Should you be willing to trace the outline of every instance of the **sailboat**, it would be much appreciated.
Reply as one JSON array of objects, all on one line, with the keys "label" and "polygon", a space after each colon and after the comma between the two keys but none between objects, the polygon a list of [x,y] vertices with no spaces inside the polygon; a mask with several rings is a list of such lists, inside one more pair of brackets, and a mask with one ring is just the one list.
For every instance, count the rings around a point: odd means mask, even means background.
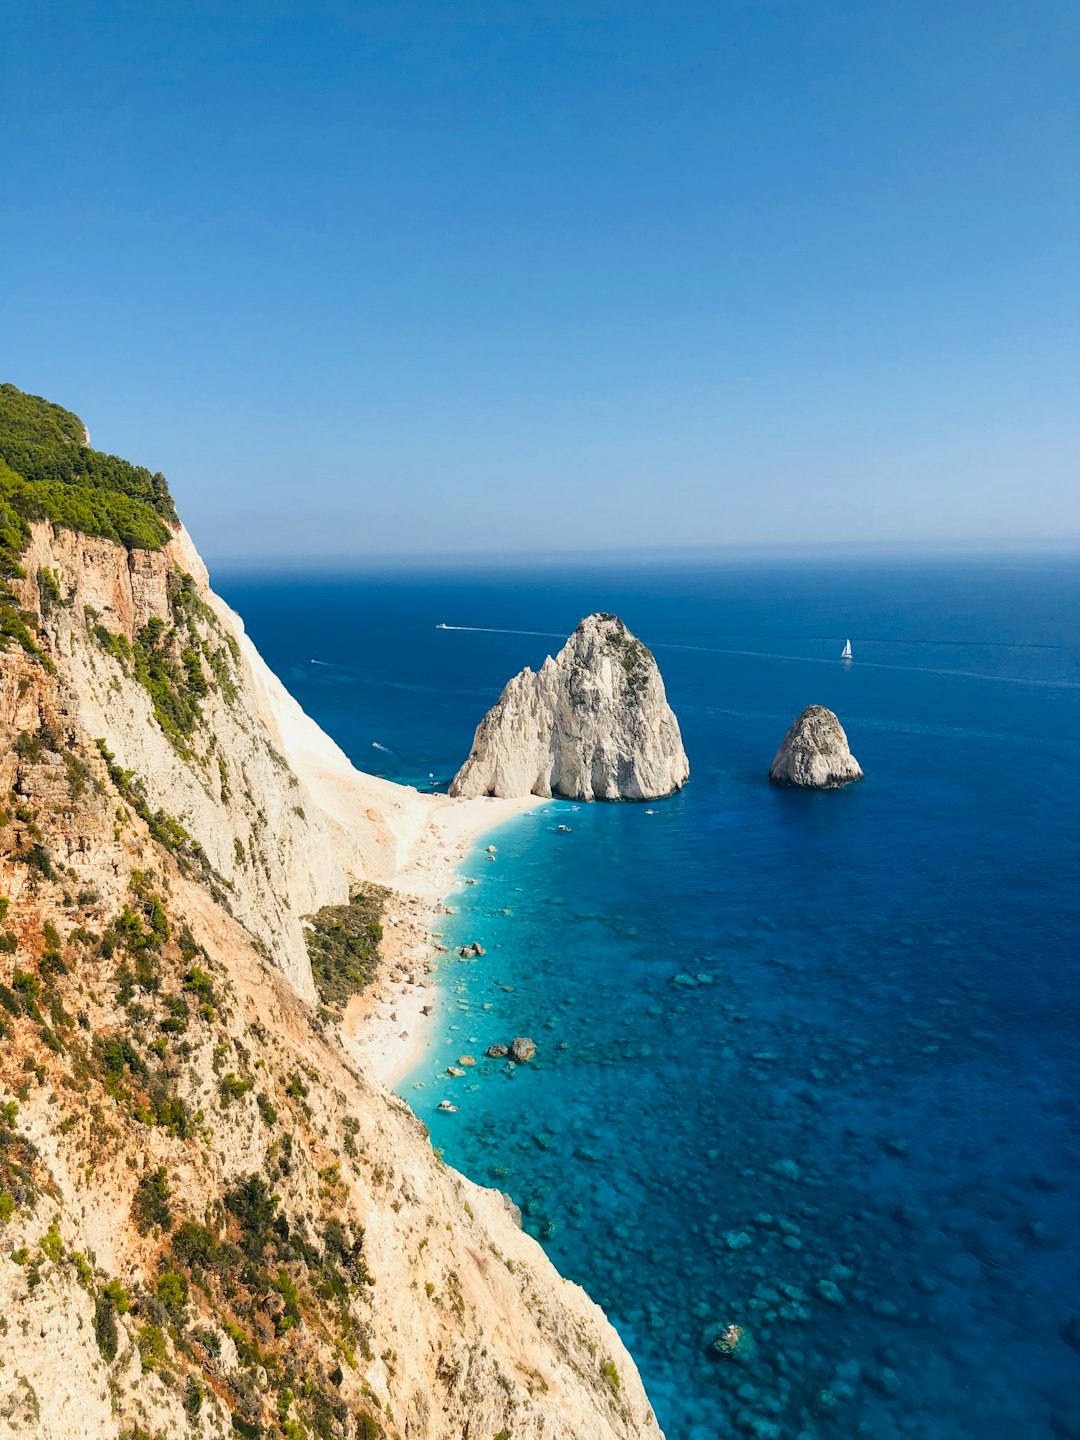
[{"label": "sailboat", "polygon": [[840,658],[845,661],[852,661],[852,651],[850,639],[846,639],[844,647]]}]

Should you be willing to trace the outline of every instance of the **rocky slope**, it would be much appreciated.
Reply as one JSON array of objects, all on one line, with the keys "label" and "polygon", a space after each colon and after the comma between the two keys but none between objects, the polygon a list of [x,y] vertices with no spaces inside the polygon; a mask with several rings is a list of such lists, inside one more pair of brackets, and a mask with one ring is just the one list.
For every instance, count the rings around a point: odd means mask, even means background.
[{"label": "rocky slope", "polygon": [[801,712],[787,732],[770,768],[769,778],[772,783],[783,786],[813,788],[836,788],[863,778],[863,771],[851,753],[846,734],[836,715],[822,706],[812,705]]},{"label": "rocky slope", "polygon": [[651,652],[613,615],[595,614],[583,619],[556,658],[548,657],[538,673],[526,668],[508,683],[498,701],[477,727],[470,756],[455,777],[449,793],[456,796],[560,796],[581,800],[642,800],[665,796],[680,788],[689,777],[689,767],[676,718],[667,702],[663,681]]},{"label": "rocky slope", "polygon": [[421,797],[359,775],[267,672],[232,614],[215,596],[183,530],[158,549],[136,549],[43,522],[33,524],[13,585],[28,638],[0,652],[0,1431],[47,1440],[148,1440],[150,1436],[355,1437],[627,1437],[659,1434],[633,1364],[598,1308],[557,1274],[502,1201],[444,1167],[412,1112],[354,1065],[331,1016],[315,1000],[301,917],[328,904],[345,904],[358,877],[397,881],[417,842]]}]

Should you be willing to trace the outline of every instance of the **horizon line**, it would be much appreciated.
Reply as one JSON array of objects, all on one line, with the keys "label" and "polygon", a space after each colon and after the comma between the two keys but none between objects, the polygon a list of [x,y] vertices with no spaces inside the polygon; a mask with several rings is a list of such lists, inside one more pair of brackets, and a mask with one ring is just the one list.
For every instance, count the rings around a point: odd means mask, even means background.
[{"label": "horizon line", "polygon": [[764,542],[708,546],[647,546],[594,550],[505,550],[401,551],[318,554],[290,552],[239,554],[197,547],[206,565],[223,569],[309,572],[403,568],[454,569],[481,564],[502,569],[534,565],[616,564],[621,563],[667,564],[748,561],[766,558],[809,560],[822,559],[935,558],[984,556],[1031,557],[1080,555],[1080,535],[1011,541],[1003,538],[962,540],[795,542]]}]

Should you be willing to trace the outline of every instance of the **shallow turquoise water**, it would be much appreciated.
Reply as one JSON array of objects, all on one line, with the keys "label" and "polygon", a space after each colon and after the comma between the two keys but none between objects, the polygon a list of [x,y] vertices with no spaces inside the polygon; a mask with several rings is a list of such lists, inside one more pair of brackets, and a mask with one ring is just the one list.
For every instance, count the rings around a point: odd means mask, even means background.
[{"label": "shallow turquoise water", "polygon": [[[474,723],[512,671],[539,660],[591,608],[616,609],[658,655],[694,769],[686,791],[653,807],[552,805],[498,829],[496,862],[473,855],[446,942],[483,941],[484,958],[443,964],[444,1000],[428,1056],[402,1089],[451,1163],[512,1193],[554,1260],[606,1307],[636,1357],[666,1433],[681,1440],[727,1435],[996,1437],[1080,1435],[1080,1359],[1067,1326],[1080,1308],[1077,859],[1080,590],[1075,565],[1012,561],[505,574],[487,577],[403,575],[303,582],[227,577],[222,588],[279,674],[360,765],[404,780],[444,782],[467,751]],[[838,710],[868,780],[841,792],[803,796],[770,790],[763,775],[788,722],[811,700]],[[536,1061],[512,1070],[488,1060],[454,1080],[444,1066],[521,1033],[537,1040]],[[711,1359],[706,1343],[728,1322],[754,1334],[754,1364]],[[435,622],[530,631],[545,635],[433,631]],[[845,668],[834,658],[850,633],[857,662]],[[459,1113],[435,1112],[448,1095]]]}]

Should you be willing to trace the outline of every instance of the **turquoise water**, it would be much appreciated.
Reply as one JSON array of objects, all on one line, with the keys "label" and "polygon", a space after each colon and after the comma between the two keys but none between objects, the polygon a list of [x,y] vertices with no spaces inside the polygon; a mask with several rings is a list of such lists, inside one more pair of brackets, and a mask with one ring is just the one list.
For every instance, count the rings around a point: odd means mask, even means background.
[{"label": "turquoise water", "polygon": [[[653,807],[553,804],[498,829],[496,862],[474,853],[447,932],[441,1009],[424,1064],[400,1087],[452,1164],[512,1194],[554,1261],[604,1305],[638,1361],[661,1422],[673,1440],[726,1436],[1080,1437],[1080,1284],[1078,1055],[1080,588],[1072,562],[1008,560],[583,571],[299,580],[226,576],[222,585],[271,664],[360,765],[401,780],[445,783],[468,748],[473,725],[512,671],[543,658],[588,610],[616,609],[658,655],[694,769],[686,791]],[[810,701],[837,710],[868,780],[841,792],[811,795],[772,791],[763,778],[786,725]],[[514,1069],[481,1059],[487,1046],[523,1033],[538,1042],[536,1060]],[[728,1323],[754,1336],[747,1364],[711,1358],[707,1343]],[[536,633],[436,632],[436,622]],[[482,1061],[458,1080],[443,1073],[463,1053]],[[485,957],[462,963],[453,947],[478,939]],[[835,657],[850,634],[857,661],[846,668]]]}]

